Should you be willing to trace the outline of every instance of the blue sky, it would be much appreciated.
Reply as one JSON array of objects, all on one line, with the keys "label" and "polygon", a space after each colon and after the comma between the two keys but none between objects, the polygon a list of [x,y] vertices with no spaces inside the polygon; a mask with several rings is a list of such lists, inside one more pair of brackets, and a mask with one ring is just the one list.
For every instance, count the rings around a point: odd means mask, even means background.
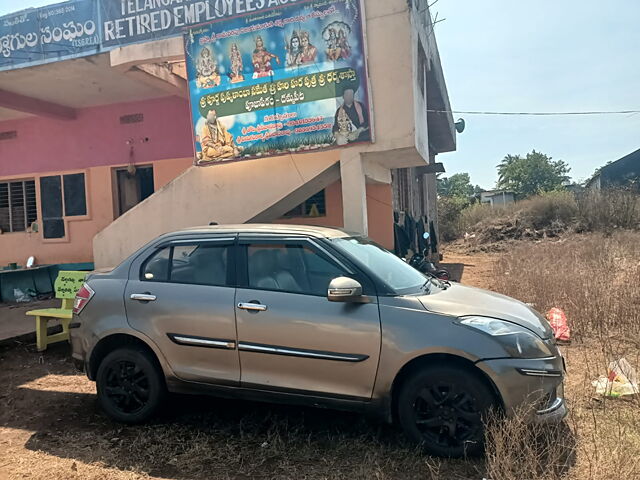
[{"label": "blue sky", "polygon": [[[439,0],[432,8],[444,21],[436,25],[436,33],[452,105],[455,110],[524,111],[640,110],[640,64],[637,60],[640,43],[640,29],[636,27],[640,14],[640,0],[617,0],[614,5],[600,0],[484,0]],[[584,180],[599,166],[640,148],[640,114],[632,115],[584,117],[497,117],[464,115],[468,129],[458,137],[458,152],[438,156],[444,162],[448,173],[469,172],[473,182],[490,188],[496,180],[495,167],[506,154],[525,154],[534,148],[569,163],[574,180]],[[24,8],[56,3],[48,0],[0,0],[0,15]]]},{"label": "blue sky", "polygon": [[[453,110],[521,111],[640,110],[640,65],[636,59],[640,45],[640,0],[618,0],[615,4],[598,0],[540,0],[536,1],[490,0],[440,0],[432,8],[444,22],[436,25],[435,30]],[[458,137],[458,152],[438,156],[445,164],[448,173],[469,172],[473,182],[486,187],[492,186],[496,179],[495,167],[506,154],[524,154],[534,149],[570,163],[572,176],[576,181],[590,176],[597,167],[640,148],[640,114],[634,115],[583,117],[496,117],[461,115],[466,120],[467,130]]]},{"label": "blue sky", "polygon": [[37,7],[43,6],[56,3],[61,3],[60,1],[42,0],[0,0],[0,15],[2,15],[28,8]]}]

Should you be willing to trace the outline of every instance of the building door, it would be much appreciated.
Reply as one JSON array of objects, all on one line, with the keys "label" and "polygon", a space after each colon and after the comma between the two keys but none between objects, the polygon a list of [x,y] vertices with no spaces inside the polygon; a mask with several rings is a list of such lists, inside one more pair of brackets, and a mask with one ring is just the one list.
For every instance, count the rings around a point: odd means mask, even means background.
[{"label": "building door", "polygon": [[127,168],[115,170],[116,179],[118,207],[117,211],[119,217],[120,216],[147,198],[154,193],[154,185],[153,166],[144,166],[140,167],[136,166],[134,173],[130,172]]},{"label": "building door", "polygon": [[236,296],[236,312],[241,368],[241,383],[243,387],[364,399],[371,398],[379,358],[381,331],[377,304],[353,304],[329,302],[327,298],[328,285],[333,278],[354,274],[313,242],[305,240],[240,240],[239,287]]}]

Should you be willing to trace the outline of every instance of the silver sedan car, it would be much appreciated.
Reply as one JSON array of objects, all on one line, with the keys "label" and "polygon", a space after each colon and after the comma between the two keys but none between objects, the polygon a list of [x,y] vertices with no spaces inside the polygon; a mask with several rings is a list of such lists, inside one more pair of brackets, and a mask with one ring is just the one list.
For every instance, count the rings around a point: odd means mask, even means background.
[{"label": "silver sedan car", "polygon": [[91,275],[76,297],[71,335],[74,360],[97,385],[98,401],[106,413],[118,422],[135,423],[146,421],[160,409],[167,392],[192,393],[373,412],[388,422],[397,422],[408,436],[433,454],[452,457],[482,453],[484,416],[493,409],[511,416],[525,405],[531,406],[531,422],[560,422],[567,413],[563,396],[564,365],[547,321],[527,305],[499,294],[427,277],[367,238],[332,228],[268,225],[238,225],[196,228],[163,235],[137,251],[111,272]]}]

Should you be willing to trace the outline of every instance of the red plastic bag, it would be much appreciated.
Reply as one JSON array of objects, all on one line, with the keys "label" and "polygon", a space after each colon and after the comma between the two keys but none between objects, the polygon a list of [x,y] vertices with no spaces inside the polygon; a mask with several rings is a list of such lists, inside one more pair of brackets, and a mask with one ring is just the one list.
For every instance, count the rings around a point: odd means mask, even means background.
[{"label": "red plastic bag", "polygon": [[565,313],[561,309],[557,308],[552,308],[547,314],[547,318],[553,330],[556,339],[562,341],[570,341],[570,330]]}]

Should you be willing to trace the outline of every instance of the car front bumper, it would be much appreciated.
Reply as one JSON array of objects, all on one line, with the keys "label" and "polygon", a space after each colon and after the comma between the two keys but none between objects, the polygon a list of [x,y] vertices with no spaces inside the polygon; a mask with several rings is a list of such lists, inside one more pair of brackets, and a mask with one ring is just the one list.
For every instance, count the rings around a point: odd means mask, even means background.
[{"label": "car front bumper", "polygon": [[531,420],[535,423],[559,423],[565,418],[568,412],[564,395],[564,362],[561,355],[554,357],[539,359],[499,359],[482,361],[477,364],[493,382],[502,400],[506,415],[519,415],[525,413],[531,416]]},{"label": "car front bumper", "polygon": [[565,399],[558,397],[554,401],[550,407],[544,410],[536,411],[534,418],[535,423],[544,424],[556,424],[561,422],[567,415],[568,411]]}]

